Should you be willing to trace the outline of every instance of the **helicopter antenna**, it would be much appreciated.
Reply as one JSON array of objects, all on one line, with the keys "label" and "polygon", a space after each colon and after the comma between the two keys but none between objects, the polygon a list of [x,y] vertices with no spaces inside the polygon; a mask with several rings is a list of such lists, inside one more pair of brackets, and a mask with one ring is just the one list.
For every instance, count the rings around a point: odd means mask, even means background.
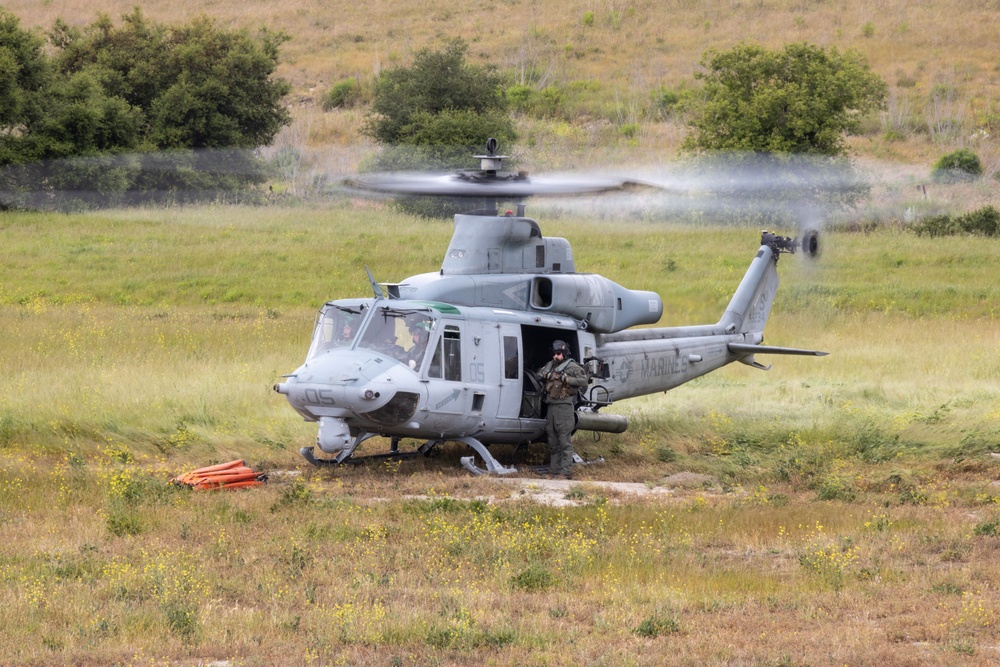
[{"label": "helicopter antenna", "polygon": [[365,265],[365,270],[368,278],[373,289],[374,295],[377,300],[386,298],[387,295],[384,289],[377,283],[367,265]]}]

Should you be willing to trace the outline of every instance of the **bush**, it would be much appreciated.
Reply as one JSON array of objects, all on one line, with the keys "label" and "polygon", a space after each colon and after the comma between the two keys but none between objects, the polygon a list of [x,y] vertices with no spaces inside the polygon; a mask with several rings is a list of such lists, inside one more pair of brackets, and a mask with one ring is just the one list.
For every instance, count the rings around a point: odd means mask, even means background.
[{"label": "bush", "polygon": [[742,44],[722,52],[708,51],[701,62],[706,71],[694,75],[705,83],[703,94],[688,123],[693,131],[683,143],[686,148],[698,151],[792,152],[825,155],[844,155],[848,149],[843,134],[857,132],[867,112],[884,107],[887,94],[886,83],[872,71],[859,53],[850,50],[842,54],[835,48],[825,49],[805,43],[787,45],[780,51],[771,51],[759,46]]},{"label": "bush", "polygon": [[994,206],[987,206],[956,217],[946,214],[926,218],[912,228],[919,235],[927,235],[932,237],[947,236],[963,234],[972,234],[993,237],[1000,235],[1000,212]]},{"label": "bush", "polygon": [[661,447],[656,449],[656,456],[659,461],[665,463],[671,463],[677,460],[678,456],[675,450],[669,447]]},{"label": "bush", "polygon": [[634,633],[642,637],[653,638],[664,635],[677,633],[680,629],[679,623],[676,617],[672,615],[667,615],[660,613],[655,613],[642,621],[637,627],[633,629]]},{"label": "bush", "polygon": [[962,228],[966,233],[983,235],[989,237],[1000,235],[1000,212],[994,206],[986,206],[958,217],[958,221]]},{"label": "bush", "polygon": [[653,115],[658,118],[666,118],[672,115],[678,108],[682,99],[680,94],[672,90],[659,86],[653,93],[651,97],[651,103]]},{"label": "bush", "polygon": [[[16,165],[0,172],[0,189],[12,194],[0,207],[59,206],[67,208],[212,198],[224,193],[239,194],[265,179],[253,149],[271,142],[291,117],[281,101],[291,88],[288,82],[272,77],[285,35],[262,30],[258,35],[224,29],[204,17],[176,27],[148,21],[138,7],[117,26],[105,15],[81,30],[58,19],[49,34],[52,56],[46,56],[36,38],[20,30],[15,19],[0,9],[0,120],[11,130],[0,137],[0,165]],[[12,43],[18,58],[6,57]],[[11,80],[6,71],[25,73]],[[183,164],[171,164],[178,154]]]},{"label": "bush", "polygon": [[626,138],[630,139],[635,137],[639,132],[641,126],[637,123],[626,123],[621,125],[618,129],[620,134]]},{"label": "bush", "polygon": [[109,532],[118,537],[132,536],[141,534],[145,528],[141,518],[133,511],[125,509],[116,509],[108,514],[106,521],[106,525]]},{"label": "bush", "polygon": [[982,165],[978,156],[968,149],[959,149],[940,158],[935,164],[931,175],[934,182],[941,183],[955,183],[975,180],[981,176],[983,171]]},{"label": "bush", "polygon": [[531,108],[532,101],[537,94],[532,86],[524,84],[514,84],[506,89],[505,93],[509,105],[517,111],[527,113]]},{"label": "bush", "polygon": [[836,473],[827,475],[821,480],[817,486],[817,495],[818,499],[826,501],[833,501],[837,500],[845,502],[851,502],[856,499],[857,493],[851,481],[845,476]]},{"label": "bush", "polygon": [[921,220],[918,224],[914,225],[912,229],[919,236],[927,235],[933,237],[957,235],[964,232],[952,216],[947,214],[930,216]]},{"label": "bush", "polygon": [[988,536],[992,537],[1000,534],[1000,520],[994,517],[994,519],[978,523],[973,530],[973,534],[979,536]]},{"label": "bush", "polygon": [[[455,40],[442,51],[423,50],[417,53],[412,66],[384,70],[375,82],[373,92],[372,114],[367,120],[363,132],[380,143],[389,145],[412,144],[411,137],[421,131],[423,124],[442,113],[449,112],[454,117],[487,116],[495,126],[489,133],[475,138],[478,145],[488,137],[507,138],[513,136],[513,124],[506,115],[506,101],[502,93],[503,77],[492,68],[470,64],[465,61],[467,46],[462,40]],[[444,143],[455,145],[463,142],[452,140]]]},{"label": "bush", "polygon": [[350,107],[356,105],[360,99],[360,88],[356,79],[352,77],[337,83],[327,92],[322,101],[322,107],[324,111],[329,111],[336,108]]},{"label": "bush", "polygon": [[515,588],[530,592],[545,590],[555,585],[556,581],[552,574],[546,569],[544,565],[537,563],[533,563],[525,570],[511,578],[511,584]]},{"label": "bush", "polygon": [[558,86],[550,85],[539,91],[528,85],[516,84],[506,89],[506,98],[510,106],[517,111],[538,118],[548,118],[565,117],[566,98],[565,91]]}]

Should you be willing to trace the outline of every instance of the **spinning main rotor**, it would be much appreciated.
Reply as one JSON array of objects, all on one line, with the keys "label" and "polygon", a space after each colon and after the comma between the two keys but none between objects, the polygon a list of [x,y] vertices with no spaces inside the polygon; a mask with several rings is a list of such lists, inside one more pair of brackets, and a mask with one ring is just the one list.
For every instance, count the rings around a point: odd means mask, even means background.
[{"label": "spinning main rotor", "polygon": [[480,160],[480,169],[461,170],[445,175],[430,175],[395,173],[366,175],[346,180],[348,186],[376,192],[409,195],[479,198],[490,197],[500,199],[520,199],[533,196],[550,196],[592,194],[622,190],[630,182],[622,179],[587,175],[570,174],[559,176],[531,176],[525,171],[511,172],[502,170],[502,161],[510,156],[496,154],[497,140],[491,137],[486,143],[486,154],[473,156]]}]

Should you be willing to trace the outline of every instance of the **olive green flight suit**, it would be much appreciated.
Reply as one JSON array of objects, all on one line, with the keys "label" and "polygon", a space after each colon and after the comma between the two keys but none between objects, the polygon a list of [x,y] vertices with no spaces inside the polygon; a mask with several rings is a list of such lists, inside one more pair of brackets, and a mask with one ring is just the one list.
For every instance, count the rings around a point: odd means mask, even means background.
[{"label": "olive green flight suit", "polygon": [[550,474],[570,476],[573,463],[573,451],[571,435],[575,425],[575,402],[579,389],[587,386],[589,382],[586,370],[572,358],[560,362],[550,361],[538,371],[537,375],[540,381],[544,383],[544,397],[548,405],[546,430],[551,457],[549,468]]}]

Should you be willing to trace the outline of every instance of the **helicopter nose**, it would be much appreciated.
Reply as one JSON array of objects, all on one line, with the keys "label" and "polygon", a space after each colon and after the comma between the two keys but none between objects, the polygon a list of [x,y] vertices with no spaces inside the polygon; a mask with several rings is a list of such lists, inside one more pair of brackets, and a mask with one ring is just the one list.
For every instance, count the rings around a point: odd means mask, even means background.
[{"label": "helicopter nose", "polygon": [[414,372],[405,364],[365,350],[333,351],[307,362],[283,382],[274,384],[273,391],[286,396],[291,405],[310,421],[327,417],[341,419],[354,419],[382,426],[394,425],[410,419],[418,407],[422,387]]}]

